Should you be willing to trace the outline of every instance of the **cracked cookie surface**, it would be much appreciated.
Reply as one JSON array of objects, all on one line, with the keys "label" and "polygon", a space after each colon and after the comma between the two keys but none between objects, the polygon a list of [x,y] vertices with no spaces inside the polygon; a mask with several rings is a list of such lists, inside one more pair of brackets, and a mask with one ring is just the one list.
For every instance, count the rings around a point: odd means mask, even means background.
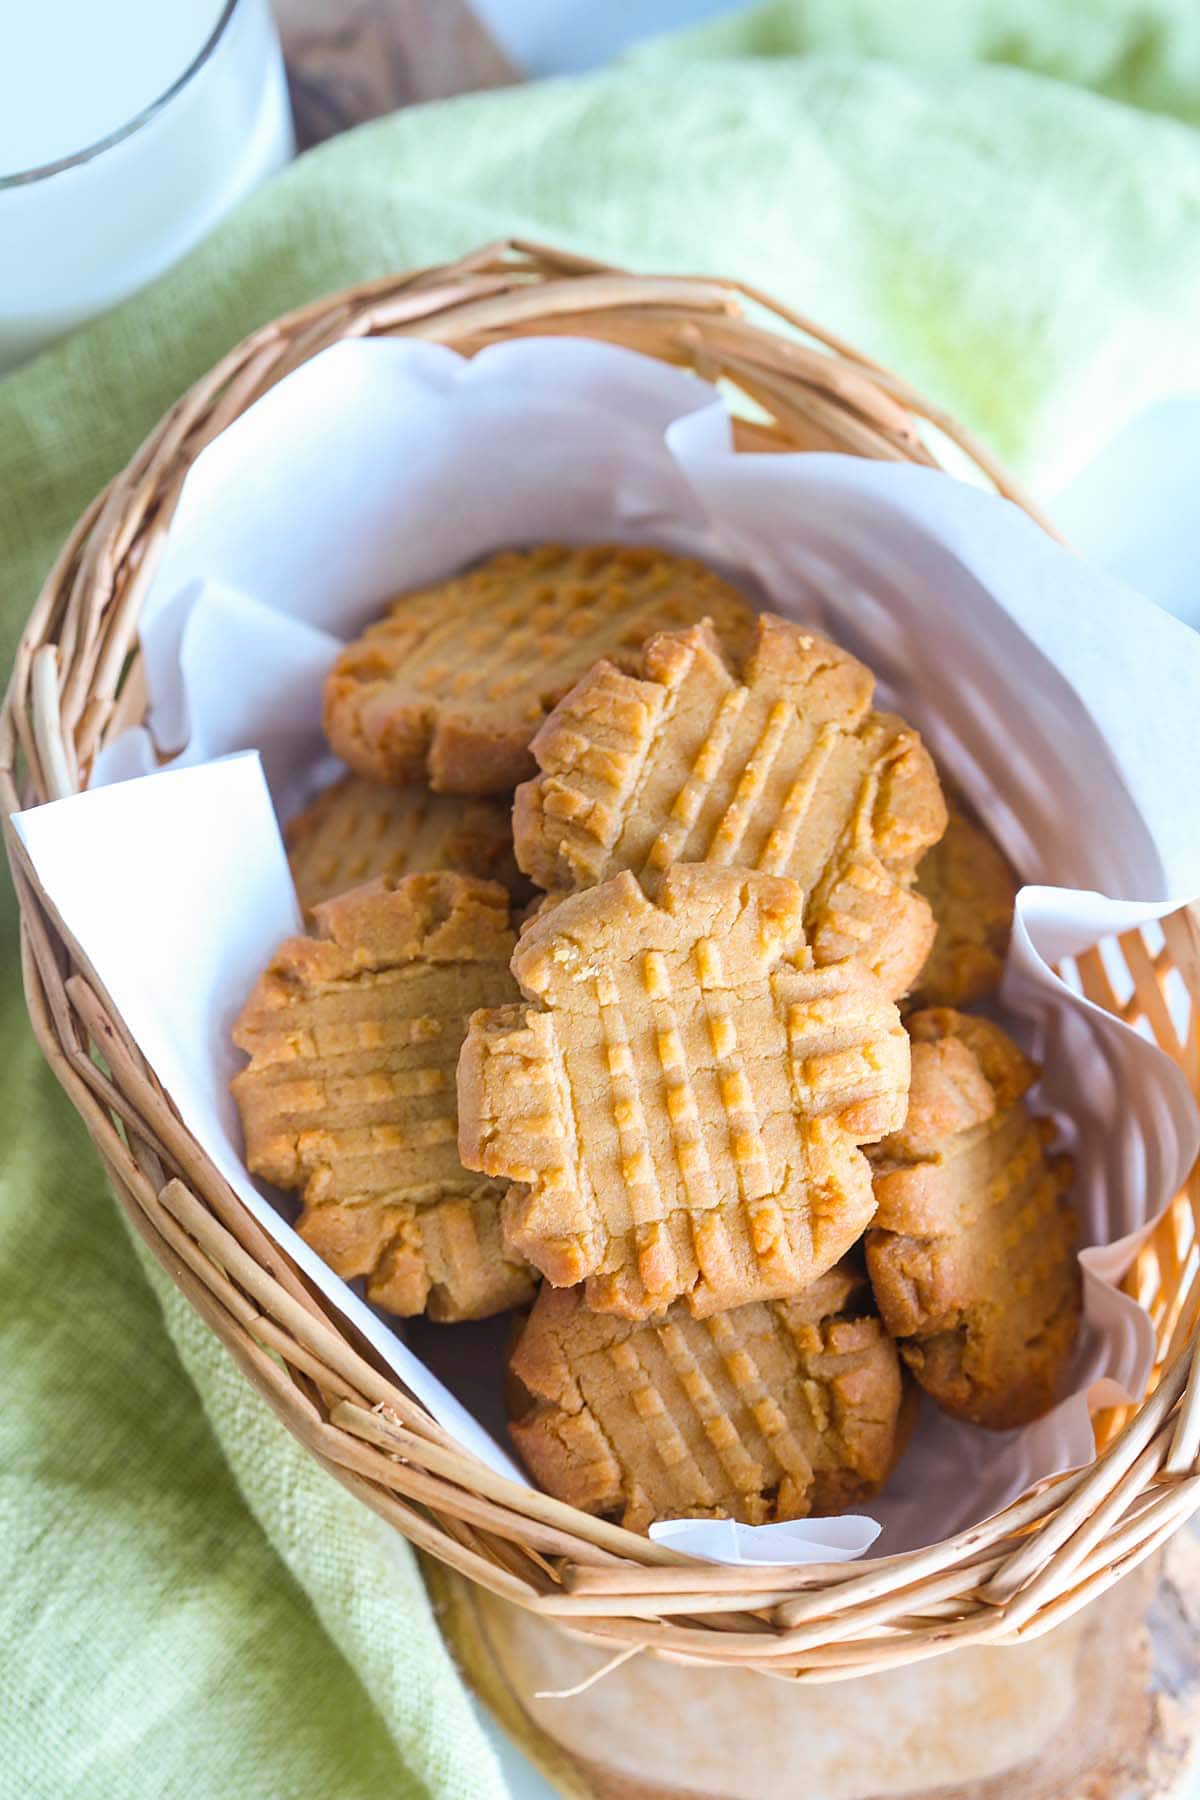
[{"label": "cracked cookie surface", "polygon": [[867,1265],[880,1312],[917,1381],[952,1416],[996,1429],[1016,1427],[1042,1415],[1054,1403],[1077,1336],[1080,1302],[1075,1217],[1067,1196],[1073,1173],[1069,1157],[1047,1154],[1054,1126],[1031,1115],[1023,1099],[1038,1071],[997,1025],[948,1009],[931,1009],[911,1016],[912,1078],[908,1114],[903,1127],[871,1151],[879,1213],[866,1238]]},{"label": "cracked cookie surface", "polygon": [[396,880],[410,873],[450,870],[500,881],[510,892],[526,898],[530,890],[514,861],[510,807],[498,799],[437,796],[418,783],[397,787],[348,775],[324,789],[286,826],[284,834],[293,880],[304,910],[382,875]]},{"label": "cracked cookie surface", "polygon": [[984,827],[969,817],[955,800],[948,800],[948,825],[942,838],[925,854],[917,871],[916,892],[928,902],[937,927],[932,949],[916,983],[912,999],[913,1006],[961,1006],[995,992],[1001,979],[1011,931],[1018,878],[1002,851]]},{"label": "cracked cookie surface", "polygon": [[463,1168],[458,1156],[455,1070],[468,1016],[478,1007],[500,1005],[518,992],[507,967],[514,943],[507,892],[496,883],[442,872],[378,880],[315,907],[315,934],[285,940],[262,975],[234,1027],[233,1040],[251,1059],[231,1084],[243,1121],[247,1165],[254,1174],[302,1196],[299,1232],[340,1276],[366,1276],[368,1298],[390,1312],[449,1320],[485,1316],[528,1299],[534,1288],[529,1270],[503,1242],[497,1213],[503,1187]]},{"label": "cracked cookie surface", "polygon": [[857,962],[814,969],[803,936],[803,890],[793,880],[682,863],[669,870],[653,903],[629,872],[558,903],[524,927],[511,966],[529,1002],[475,1014],[459,1064],[460,1154],[465,1165],[514,1184],[501,1213],[508,1242],[558,1287],[585,1282],[587,1306],[632,1317],[649,1316],[682,1295],[697,1315],[800,1291],[834,1264],[869,1223],[875,1205],[869,1165],[859,1147],[898,1127],[905,1115],[910,1049],[895,1006]]},{"label": "cracked cookie surface", "polygon": [[588,1311],[580,1290],[543,1289],[509,1359],[515,1401],[510,1429],[519,1452],[541,1486],[560,1499],[643,1532],[656,1520],[685,1516],[729,1517],[754,1524],[841,1511],[871,1498],[886,1479],[902,1445],[902,1375],[894,1343],[870,1311],[866,1282],[849,1263],[840,1263],[793,1300],[754,1303],[699,1321],[679,1302],[659,1317],[638,1323]]},{"label": "cracked cookie surface", "polygon": [[927,902],[911,891],[917,863],[945,828],[945,812],[936,771],[917,734],[896,717],[871,708],[874,678],[864,664],[808,629],[766,613],[759,618],[744,662],[704,624],[650,639],[634,674],[601,661],[565,696],[533,739],[540,774],[517,790],[513,826],[519,864],[546,891],[582,889],[629,868],[650,894],[675,862],[738,866],[798,880],[806,890],[805,927],[819,965],[855,955],[864,959],[894,997],[905,993],[929,954],[935,928]]},{"label": "cracked cookie surface", "polygon": [[654,549],[599,545],[575,549],[546,544],[530,550],[504,550],[462,575],[395,598],[384,617],[343,650],[326,680],[323,723],[331,746],[353,770],[367,777],[401,783],[426,779],[435,791],[478,794],[506,792],[536,769],[528,745],[548,710],[599,657],[631,662],[650,634],[706,618],[738,640],[748,631],[753,613],[741,595],[704,565]]}]

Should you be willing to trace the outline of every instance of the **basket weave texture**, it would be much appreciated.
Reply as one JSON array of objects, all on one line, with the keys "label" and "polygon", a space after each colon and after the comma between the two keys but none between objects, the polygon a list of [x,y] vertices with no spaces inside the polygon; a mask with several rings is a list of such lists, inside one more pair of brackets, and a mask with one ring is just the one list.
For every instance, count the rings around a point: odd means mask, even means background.
[{"label": "basket weave texture", "polygon": [[[1198,1365],[1200,1167],[1139,1253],[1124,1285],[1151,1312],[1158,1359],[1141,1404],[1100,1415],[1095,1463],[1026,1495],[984,1524],[921,1552],[859,1564],[780,1569],[702,1565],[496,1475],[458,1447],[335,1314],[258,1227],[185,1130],[82,956],[58,924],[7,820],[9,810],[78,792],[100,747],[141,717],[146,703],[137,643],[138,615],[188,468],[203,447],[271,386],[317,352],[342,339],[392,335],[444,343],[465,354],[517,335],[563,333],[612,341],[723,381],[740,450],[827,450],[931,466],[966,456],[987,485],[1039,515],[984,449],[897,378],[802,318],[734,282],[634,275],[538,246],[515,242],[489,246],[457,263],[387,278],[313,303],[255,332],[184,396],[80,520],[45,583],[22,639],[0,722],[0,800],[21,910],[23,969],[31,1021],[46,1057],[81,1115],[130,1221],[269,1405],[325,1468],[420,1549],[497,1594],[609,1644],[615,1656],[645,1650],[828,1682],[919,1660],[963,1645],[1026,1639],[1051,1629],[1161,1545],[1200,1503],[1200,1378]],[[1180,1066],[1200,1096],[1200,915],[1185,908],[1152,937],[1127,933],[1106,966],[1095,950],[1079,958],[1078,978],[1089,999],[1145,1029]],[[1164,995],[1168,976],[1188,990],[1188,1031],[1180,1039]]]}]

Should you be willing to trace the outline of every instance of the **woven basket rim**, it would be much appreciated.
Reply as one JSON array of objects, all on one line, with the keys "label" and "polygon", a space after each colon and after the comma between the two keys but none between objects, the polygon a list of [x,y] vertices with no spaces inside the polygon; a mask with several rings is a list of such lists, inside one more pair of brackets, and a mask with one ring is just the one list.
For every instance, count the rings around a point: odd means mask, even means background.
[{"label": "woven basket rim", "polygon": [[[755,417],[734,417],[739,449],[827,449],[938,468],[946,442],[974,465],[980,479],[1052,530],[1029,497],[969,433],[895,376],[812,322],[746,285],[711,277],[638,275],[546,246],[515,240],[491,244],[456,262],[384,277],[308,303],[251,334],[184,395],[77,523],[40,592],[22,638],[0,720],[0,781],[5,839],[20,904],[23,977],[31,1021],[42,1050],[85,1123],[130,1222],[263,1397],[320,1464],[418,1547],[496,1594],[611,1645],[830,1682],[904,1664],[969,1644],[1022,1641],[1054,1627],[1161,1545],[1200,1504],[1200,1378],[1197,1374],[1199,1172],[1137,1257],[1127,1285],[1150,1307],[1159,1354],[1143,1403],[1105,1415],[1102,1448],[1092,1465],[1035,1488],[990,1520],[924,1550],[870,1561],[789,1569],[733,1568],[699,1563],[503,1478],[452,1441],[256,1224],[180,1123],[99,981],[50,908],[8,817],[10,809],[79,791],[98,750],[145,709],[135,628],[186,470],[202,448],[274,383],[329,344],[359,336],[412,335],[469,353],[516,335],[564,333],[616,342],[692,369],[747,397]],[[1200,916],[1186,907],[1165,923],[1162,948],[1133,933],[1120,940],[1133,991],[1120,1002],[1098,953],[1079,960],[1087,997],[1133,1022],[1143,1019],[1200,1096]],[[1162,1002],[1162,982],[1175,971],[1191,996],[1192,1029],[1181,1043]]]}]

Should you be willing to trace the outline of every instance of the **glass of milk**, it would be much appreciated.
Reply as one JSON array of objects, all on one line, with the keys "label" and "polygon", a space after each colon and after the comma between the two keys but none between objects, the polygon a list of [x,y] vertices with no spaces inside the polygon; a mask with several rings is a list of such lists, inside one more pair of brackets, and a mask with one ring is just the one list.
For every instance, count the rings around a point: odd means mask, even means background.
[{"label": "glass of milk", "polygon": [[0,72],[0,371],[14,365],[162,272],[192,246],[238,199],[292,156],[294,145],[281,53],[266,0],[18,0],[4,20]]}]

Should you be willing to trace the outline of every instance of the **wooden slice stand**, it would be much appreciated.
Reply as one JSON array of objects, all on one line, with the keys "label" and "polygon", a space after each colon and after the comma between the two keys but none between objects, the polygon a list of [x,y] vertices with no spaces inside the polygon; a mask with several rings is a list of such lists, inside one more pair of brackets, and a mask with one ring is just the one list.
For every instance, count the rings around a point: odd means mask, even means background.
[{"label": "wooden slice stand", "polygon": [[1055,1631],[1021,1646],[975,1649],[836,1685],[810,1686],[747,1672],[684,1665],[638,1655],[613,1668],[611,1647],[593,1644],[479,1589],[437,1564],[424,1565],[444,1633],[468,1683],[507,1733],[565,1800],[851,1800],[1185,1800],[1191,1738],[1189,1701],[1165,1701],[1148,1620],[1162,1573],[1147,1565]]}]

